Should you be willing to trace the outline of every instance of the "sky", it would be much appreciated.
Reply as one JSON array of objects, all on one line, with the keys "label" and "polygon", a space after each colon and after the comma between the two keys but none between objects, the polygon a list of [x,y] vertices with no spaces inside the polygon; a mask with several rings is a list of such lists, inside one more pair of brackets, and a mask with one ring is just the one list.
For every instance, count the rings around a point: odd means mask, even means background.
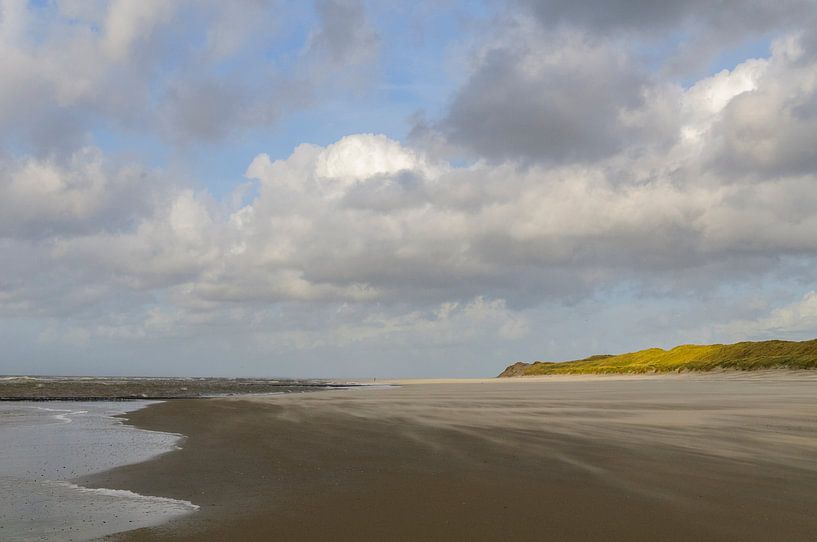
[{"label": "sky", "polygon": [[0,374],[178,375],[381,378],[386,377],[493,376],[513,361],[560,360],[680,344],[817,338],[817,4],[810,0],[526,0],[310,1],[244,0],[0,0]]}]

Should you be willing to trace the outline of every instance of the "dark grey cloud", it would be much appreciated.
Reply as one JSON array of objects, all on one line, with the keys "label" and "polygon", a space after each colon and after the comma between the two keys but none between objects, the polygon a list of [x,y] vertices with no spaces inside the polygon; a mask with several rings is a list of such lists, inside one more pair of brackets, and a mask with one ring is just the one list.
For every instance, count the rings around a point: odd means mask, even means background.
[{"label": "dark grey cloud", "polygon": [[581,38],[567,37],[574,43],[564,43],[559,40],[541,42],[534,39],[520,45],[501,46],[486,53],[473,74],[455,96],[441,127],[449,142],[471,149],[479,156],[495,159],[541,160],[555,162],[575,162],[603,158],[629,144],[638,136],[639,128],[625,123],[626,113],[643,105],[644,90],[650,83],[645,73],[617,51],[585,43]]},{"label": "dark grey cloud", "polygon": [[542,25],[549,27],[563,25],[585,29],[595,33],[629,32],[647,36],[665,35],[666,31],[703,34],[715,31],[722,33],[722,39],[728,39],[733,36],[750,33],[755,37],[769,30],[801,25],[804,19],[813,17],[813,4],[808,0],[694,0],[657,2],[648,0],[588,0],[579,2],[568,0],[516,0],[516,4],[533,14]]},{"label": "dark grey cloud", "polygon": [[713,8],[718,2],[692,0],[681,2],[654,2],[647,0],[593,0],[578,2],[567,0],[517,0],[517,4],[521,5],[535,15],[542,24],[550,27],[563,24],[607,32],[608,31],[640,29],[651,32],[667,26],[676,26],[705,5]]},{"label": "dark grey cloud", "polygon": [[228,136],[249,128],[272,125],[286,112],[308,106],[315,98],[311,85],[306,81],[288,81],[270,74],[249,77],[244,80],[226,80],[222,78],[195,75],[179,78],[169,85],[160,107],[159,128],[168,138],[178,143],[189,145],[199,142],[219,143]]},{"label": "dark grey cloud", "polygon": [[319,24],[310,37],[307,47],[307,54],[322,57],[326,63],[337,65],[354,65],[370,59],[380,46],[380,37],[370,25],[362,2],[358,0],[317,0],[316,5]]},{"label": "dark grey cloud", "polygon": [[[181,81],[177,87],[170,89],[165,105],[166,113],[163,117],[168,125],[169,130],[180,136],[183,140],[200,139],[207,141],[218,141],[233,130],[237,125],[245,97],[240,89],[221,81]],[[261,123],[268,119],[260,118],[257,120]]]}]

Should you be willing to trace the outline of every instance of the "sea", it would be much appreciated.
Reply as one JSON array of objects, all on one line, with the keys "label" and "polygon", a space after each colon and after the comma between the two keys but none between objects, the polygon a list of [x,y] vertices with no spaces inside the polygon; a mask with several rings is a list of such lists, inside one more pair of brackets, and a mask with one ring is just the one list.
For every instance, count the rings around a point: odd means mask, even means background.
[{"label": "sea", "polygon": [[195,513],[198,508],[194,503],[114,489],[87,488],[76,484],[74,480],[119,466],[140,462],[177,449],[183,439],[182,435],[143,430],[124,424],[122,419],[113,417],[146,407],[153,401],[101,401],[85,402],[71,401],[23,402],[0,402],[0,541],[9,542],[45,540],[52,541],[77,541],[92,540],[115,533],[159,524],[185,514]]}]

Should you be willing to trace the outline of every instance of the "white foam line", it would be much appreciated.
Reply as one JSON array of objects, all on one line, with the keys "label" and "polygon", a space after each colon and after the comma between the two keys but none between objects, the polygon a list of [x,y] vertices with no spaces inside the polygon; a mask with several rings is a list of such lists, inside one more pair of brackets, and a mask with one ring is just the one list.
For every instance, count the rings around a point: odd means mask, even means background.
[{"label": "white foam line", "polygon": [[29,408],[31,408],[51,412],[71,412],[70,410],[66,409],[56,409],[44,407],[34,406]]},{"label": "white foam line", "polygon": [[62,409],[55,409],[43,407],[36,407],[30,407],[32,408],[49,412],[60,412],[60,414],[57,414],[51,417],[64,423],[70,423],[73,421],[68,416],[74,413],[70,410]]},{"label": "white foam line", "polygon": [[51,412],[60,412],[60,414],[54,415],[53,418],[61,421],[65,423],[71,423],[73,420],[69,417],[73,415],[87,414],[89,412],[86,410],[79,410],[57,409],[42,407],[35,406],[30,408]]},{"label": "white foam line", "polygon": [[182,507],[192,511],[198,510],[200,506],[188,501],[163,497],[143,495],[127,490],[123,490],[103,488],[89,488],[65,481],[58,481],[48,480],[47,482],[53,485],[64,487],[84,493],[90,493],[107,496],[156,503],[170,504]]},{"label": "white foam line", "polygon": [[72,423],[73,419],[69,416],[79,415],[82,414],[86,414],[89,412],[81,409],[76,411],[69,411],[64,414],[59,414],[53,417],[56,419],[62,420],[66,423]]},{"label": "white foam line", "polygon": [[179,445],[187,439],[187,435],[172,432],[152,430],[140,428],[125,423],[128,419],[122,416],[141,409],[151,405],[166,402],[159,400],[153,401],[142,401],[139,407],[133,410],[125,410],[115,411],[115,414],[102,415],[102,416],[115,422],[117,425],[129,428],[135,431],[147,433],[155,433],[163,435],[167,435],[177,438],[176,442],[172,446],[172,448],[155,456],[157,457],[173,451],[178,451],[184,449]]},{"label": "white foam line", "polygon": [[[137,431],[148,433],[156,433],[173,436],[182,441],[186,440],[187,435],[180,433],[165,431],[160,431],[140,428],[133,425],[127,424],[128,418],[122,416],[149,406],[166,402],[161,400],[153,400],[149,401],[146,401],[138,408],[134,410],[117,412],[119,413],[112,415],[105,415],[105,417],[112,419],[120,425],[132,428]],[[174,444],[175,449],[180,450],[183,448]]]}]

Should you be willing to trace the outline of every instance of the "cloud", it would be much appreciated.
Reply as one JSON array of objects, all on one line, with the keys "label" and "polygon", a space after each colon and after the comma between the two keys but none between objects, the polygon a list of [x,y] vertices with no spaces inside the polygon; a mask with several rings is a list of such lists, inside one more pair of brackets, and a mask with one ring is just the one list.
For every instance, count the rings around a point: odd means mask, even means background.
[{"label": "cloud", "polygon": [[[258,100],[263,91],[248,84],[235,83],[208,76],[188,75],[171,82],[165,92],[160,115],[162,131],[177,142],[193,142],[197,141],[218,142],[238,129],[269,125],[277,121],[282,113],[282,103],[276,101]],[[259,87],[275,85],[271,79],[255,84]]]},{"label": "cloud", "polygon": [[[325,147],[301,145],[287,159],[274,161],[262,153],[250,164],[246,175],[259,183],[258,197],[240,208],[229,208],[188,191],[178,192],[168,204],[156,207],[128,232],[107,231],[58,240],[57,253],[94,261],[132,278],[133,283],[188,288],[190,295],[216,302],[303,300],[434,300],[444,294],[460,300],[486,294],[516,304],[551,298],[568,298],[624,280],[645,280],[682,269],[737,267],[742,259],[765,260],[770,269],[778,257],[806,255],[815,248],[813,178],[806,168],[776,170],[727,168],[734,146],[726,136],[741,119],[733,109],[748,96],[774,96],[782,80],[802,94],[789,93],[788,101],[799,104],[810,95],[808,63],[790,53],[797,44],[780,42],[769,60],[751,60],[696,83],[688,89],[662,86],[633,115],[665,108],[665,122],[676,134],[660,147],[634,140],[626,148],[590,162],[539,165],[513,161],[481,162],[457,167],[381,135],[351,135]],[[42,206],[54,192],[63,206],[79,193],[93,203],[102,181],[79,190],[44,177],[31,182],[28,191],[39,191]],[[81,217],[92,213],[88,204],[70,209]],[[48,216],[42,209],[31,216]],[[812,129],[805,118],[802,130]],[[67,216],[60,207],[52,213]]]},{"label": "cloud", "polygon": [[222,249],[221,236],[208,205],[208,198],[198,195],[190,190],[181,189],[168,196],[167,203],[155,206],[151,215],[136,223],[134,227],[124,232],[103,231],[67,238],[53,239],[48,248],[53,258],[87,274],[87,280],[95,280],[97,274],[104,274],[117,285],[137,289],[154,289],[183,284],[207,271],[212,266],[216,266]]},{"label": "cloud", "polygon": [[593,0],[582,2],[572,2],[568,0],[517,0],[513,3],[535,19],[545,33],[560,29],[584,32],[593,39],[623,41],[635,46],[636,53],[662,63],[670,72],[698,74],[709,67],[709,63],[730,50],[758,40],[771,39],[800,30],[809,30],[815,19],[813,4],[808,0],[785,0],[779,1],[757,0],[720,0],[716,5],[706,0],[687,0],[680,2],[652,2],[648,0]]},{"label": "cloud", "polygon": [[[373,342],[406,345],[442,346],[496,340],[516,340],[528,333],[528,325],[523,317],[508,309],[503,299],[488,300],[480,296],[464,302],[446,302],[425,310],[413,310],[403,313],[399,312],[378,310],[361,313],[345,306],[341,308],[341,313],[347,311],[351,313],[344,315],[333,325],[325,326],[312,336],[311,347]],[[308,336],[299,333],[298,337],[302,340]]]},{"label": "cloud", "polygon": [[550,301],[564,302],[627,282],[648,288],[667,279],[704,288],[779,268],[781,258],[809,257],[817,247],[812,234],[817,224],[813,174],[748,175],[713,167],[724,159],[721,132],[731,106],[746,95],[761,92],[783,75],[797,80],[801,73],[786,55],[776,55],[767,61],[752,61],[699,82],[686,90],[666,86],[678,105],[671,113],[677,136],[663,148],[635,144],[602,160],[558,165],[484,161],[458,166],[431,158],[424,151],[376,134],[349,135],[328,146],[301,145],[286,159],[274,160],[262,153],[249,165],[246,176],[258,182],[258,196],[236,208],[184,190],[130,231],[83,235],[55,242],[53,252],[61,258],[109,270],[140,288],[170,288],[179,299],[217,305],[293,302],[412,303],[427,306],[444,300],[457,302],[481,296],[506,300],[514,308]]},{"label": "cloud", "polygon": [[154,173],[138,165],[128,164],[119,165],[105,158],[101,151],[93,147],[85,147],[64,160],[28,158],[0,161],[0,237],[21,238],[45,238],[53,236],[67,236],[104,231],[120,231],[128,229],[136,220],[150,213],[162,189]]},{"label": "cloud", "polygon": [[[6,235],[23,243],[40,241],[32,261],[70,270],[75,291],[94,284],[103,297],[52,293],[64,300],[49,302],[61,307],[99,302],[116,291],[137,293],[173,306],[209,311],[298,303],[384,305],[388,315],[400,318],[393,311],[427,310],[440,303],[463,303],[479,298],[502,300],[512,310],[549,303],[568,303],[626,283],[645,290],[704,289],[780,270],[786,258],[810,258],[817,246],[813,234],[817,225],[814,174],[803,169],[745,171],[727,167],[731,148],[722,134],[735,119],[732,107],[748,95],[764,96],[782,81],[808,97],[808,68],[794,43],[780,42],[769,60],[753,60],[700,81],[686,89],[663,85],[641,107],[646,112],[664,108],[664,122],[676,132],[662,147],[636,141],[610,156],[587,162],[540,164],[511,160],[454,165],[380,134],[349,135],[327,146],[301,145],[282,161],[260,153],[248,167],[246,176],[257,183],[257,195],[248,201],[229,197],[220,203],[204,192],[169,186],[154,199],[142,174],[108,164],[98,151],[85,151],[68,163],[24,161],[12,166],[0,186],[10,207],[4,215]],[[47,298],[28,298],[15,289],[16,310],[40,311]],[[27,272],[23,267],[5,280],[11,285]],[[797,93],[789,93],[789,100],[800,104]]]},{"label": "cloud", "polygon": [[109,6],[104,23],[104,33],[103,50],[108,57],[119,61],[129,58],[136,46],[143,46],[150,42],[154,29],[169,22],[175,10],[172,3],[164,2],[160,0],[148,0],[140,2],[131,2],[127,0],[114,0]]},{"label": "cloud", "polygon": [[535,30],[522,25],[507,38],[481,52],[474,72],[455,96],[449,111],[441,123],[441,129],[450,142],[472,149],[479,156],[495,159],[526,159],[565,162],[591,160],[607,156],[617,151],[631,139],[638,137],[638,127],[626,123],[626,112],[642,105],[644,91],[648,83],[646,75],[624,55],[612,48],[589,43],[583,36],[569,33],[543,37]]},{"label": "cloud", "polygon": [[747,175],[773,176],[780,175],[811,174],[817,169],[817,151],[807,142],[817,134],[817,84],[812,75],[817,67],[817,53],[803,49],[802,40],[792,37],[775,43],[771,60],[755,74],[753,88],[732,100],[724,110],[720,120],[713,130],[718,146],[715,150],[717,163],[721,170]]},{"label": "cloud", "polygon": [[324,66],[354,66],[371,62],[376,55],[380,45],[380,37],[368,22],[363,4],[356,0],[320,0],[316,3],[319,24],[309,37],[306,46],[305,55],[320,60]]},{"label": "cloud", "polygon": [[5,0],[0,11],[0,78],[5,83],[0,90],[0,145],[13,145],[15,149],[43,156],[56,153],[70,154],[83,145],[94,144],[92,132],[101,128],[137,130],[176,144],[221,141],[229,134],[261,126],[273,126],[282,115],[337,96],[341,87],[335,84],[330,95],[323,90],[328,80],[348,80],[358,86],[364,79],[358,77],[377,57],[378,39],[359,2],[320,2],[316,27],[304,39],[305,53],[294,58],[268,54],[278,38],[279,15],[274,2],[250,0],[229,3],[217,2],[116,1],[96,4],[64,1],[42,5]]},{"label": "cloud", "polygon": [[784,306],[776,308],[765,314],[753,319],[737,320],[721,326],[722,331],[733,336],[765,339],[770,338],[792,337],[799,338],[813,338],[817,332],[817,292],[811,290],[799,300]]},{"label": "cloud", "polygon": [[0,94],[0,141],[43,153],[66,150],[73,152],[77,141],[84,142],[87,128],[102,117],[130,123],[143,118],[150,98],[150,76],[163,60],[159,45],[167,32],[177,7],[168,2],[111,2],[93,14],[69,2],[40,7],[27,3],[9,0],[4,3],[0,44],[0,77],[5,83]]},{"label": "cloud", "polygon": [[[475,45],[471,57],[472,67],[440,119],[435,122],[422,121],[415,128],[415,133],[452,155],[548,163],[585,163],[628,151],[641,153],[649,144],[662,150],[673,144],[682,112],[677,110],[685,88],[718,58],[732,54],[732,49],[747,40],[775,42],[774,61],[760,89],[732,102],[723,121],[722,145],[730,145],[732,166],[769,167],[768,146],[777,145],[773,157],[792,166],[811,167],[813,162],[803,163],[805,150],[799,150],[812,127],[807,123],[813,120],[812,90],[800,88],[793,99],[786,94],[801,85],[811,85],[806,74],[813,61],[809,23],[815,16],[812,4],[798,0],[783,3],[726,1],[726,10],[711,10],[702,2],[655,3],[625,0],[609,3],[555,1],[517,2],[494,17],[491,31]],[[765,129],[767,142],[743,143],[746,134],[757,140]],[[738,76],[727,77],[737,85]],[[699,68],[684,69],[685,63]],[[800,69],[794,64],[799,55]]]},{"label": "cloud", "polygon": [[533,13],[542,24],[547,26],[568,25],[591,29],[597,32],[629,31],[643,33],[658,33],[670,28],[694,26],[706,31],[713,27],[727,29],[729,24],[733,24],[732,32],[759,32],[766,28],[778,26],[784,22],[793,22],[805,14],[810,14],[809,3],[802,0],[785,0],[781,2],[728,0],[720,0],[716,10],[707,0],[687,0],[683,2],[658,3],[647,0],[593,0],[582,2],[572,2],[568,0],[517,0],[516,4],[525,7]]}]

